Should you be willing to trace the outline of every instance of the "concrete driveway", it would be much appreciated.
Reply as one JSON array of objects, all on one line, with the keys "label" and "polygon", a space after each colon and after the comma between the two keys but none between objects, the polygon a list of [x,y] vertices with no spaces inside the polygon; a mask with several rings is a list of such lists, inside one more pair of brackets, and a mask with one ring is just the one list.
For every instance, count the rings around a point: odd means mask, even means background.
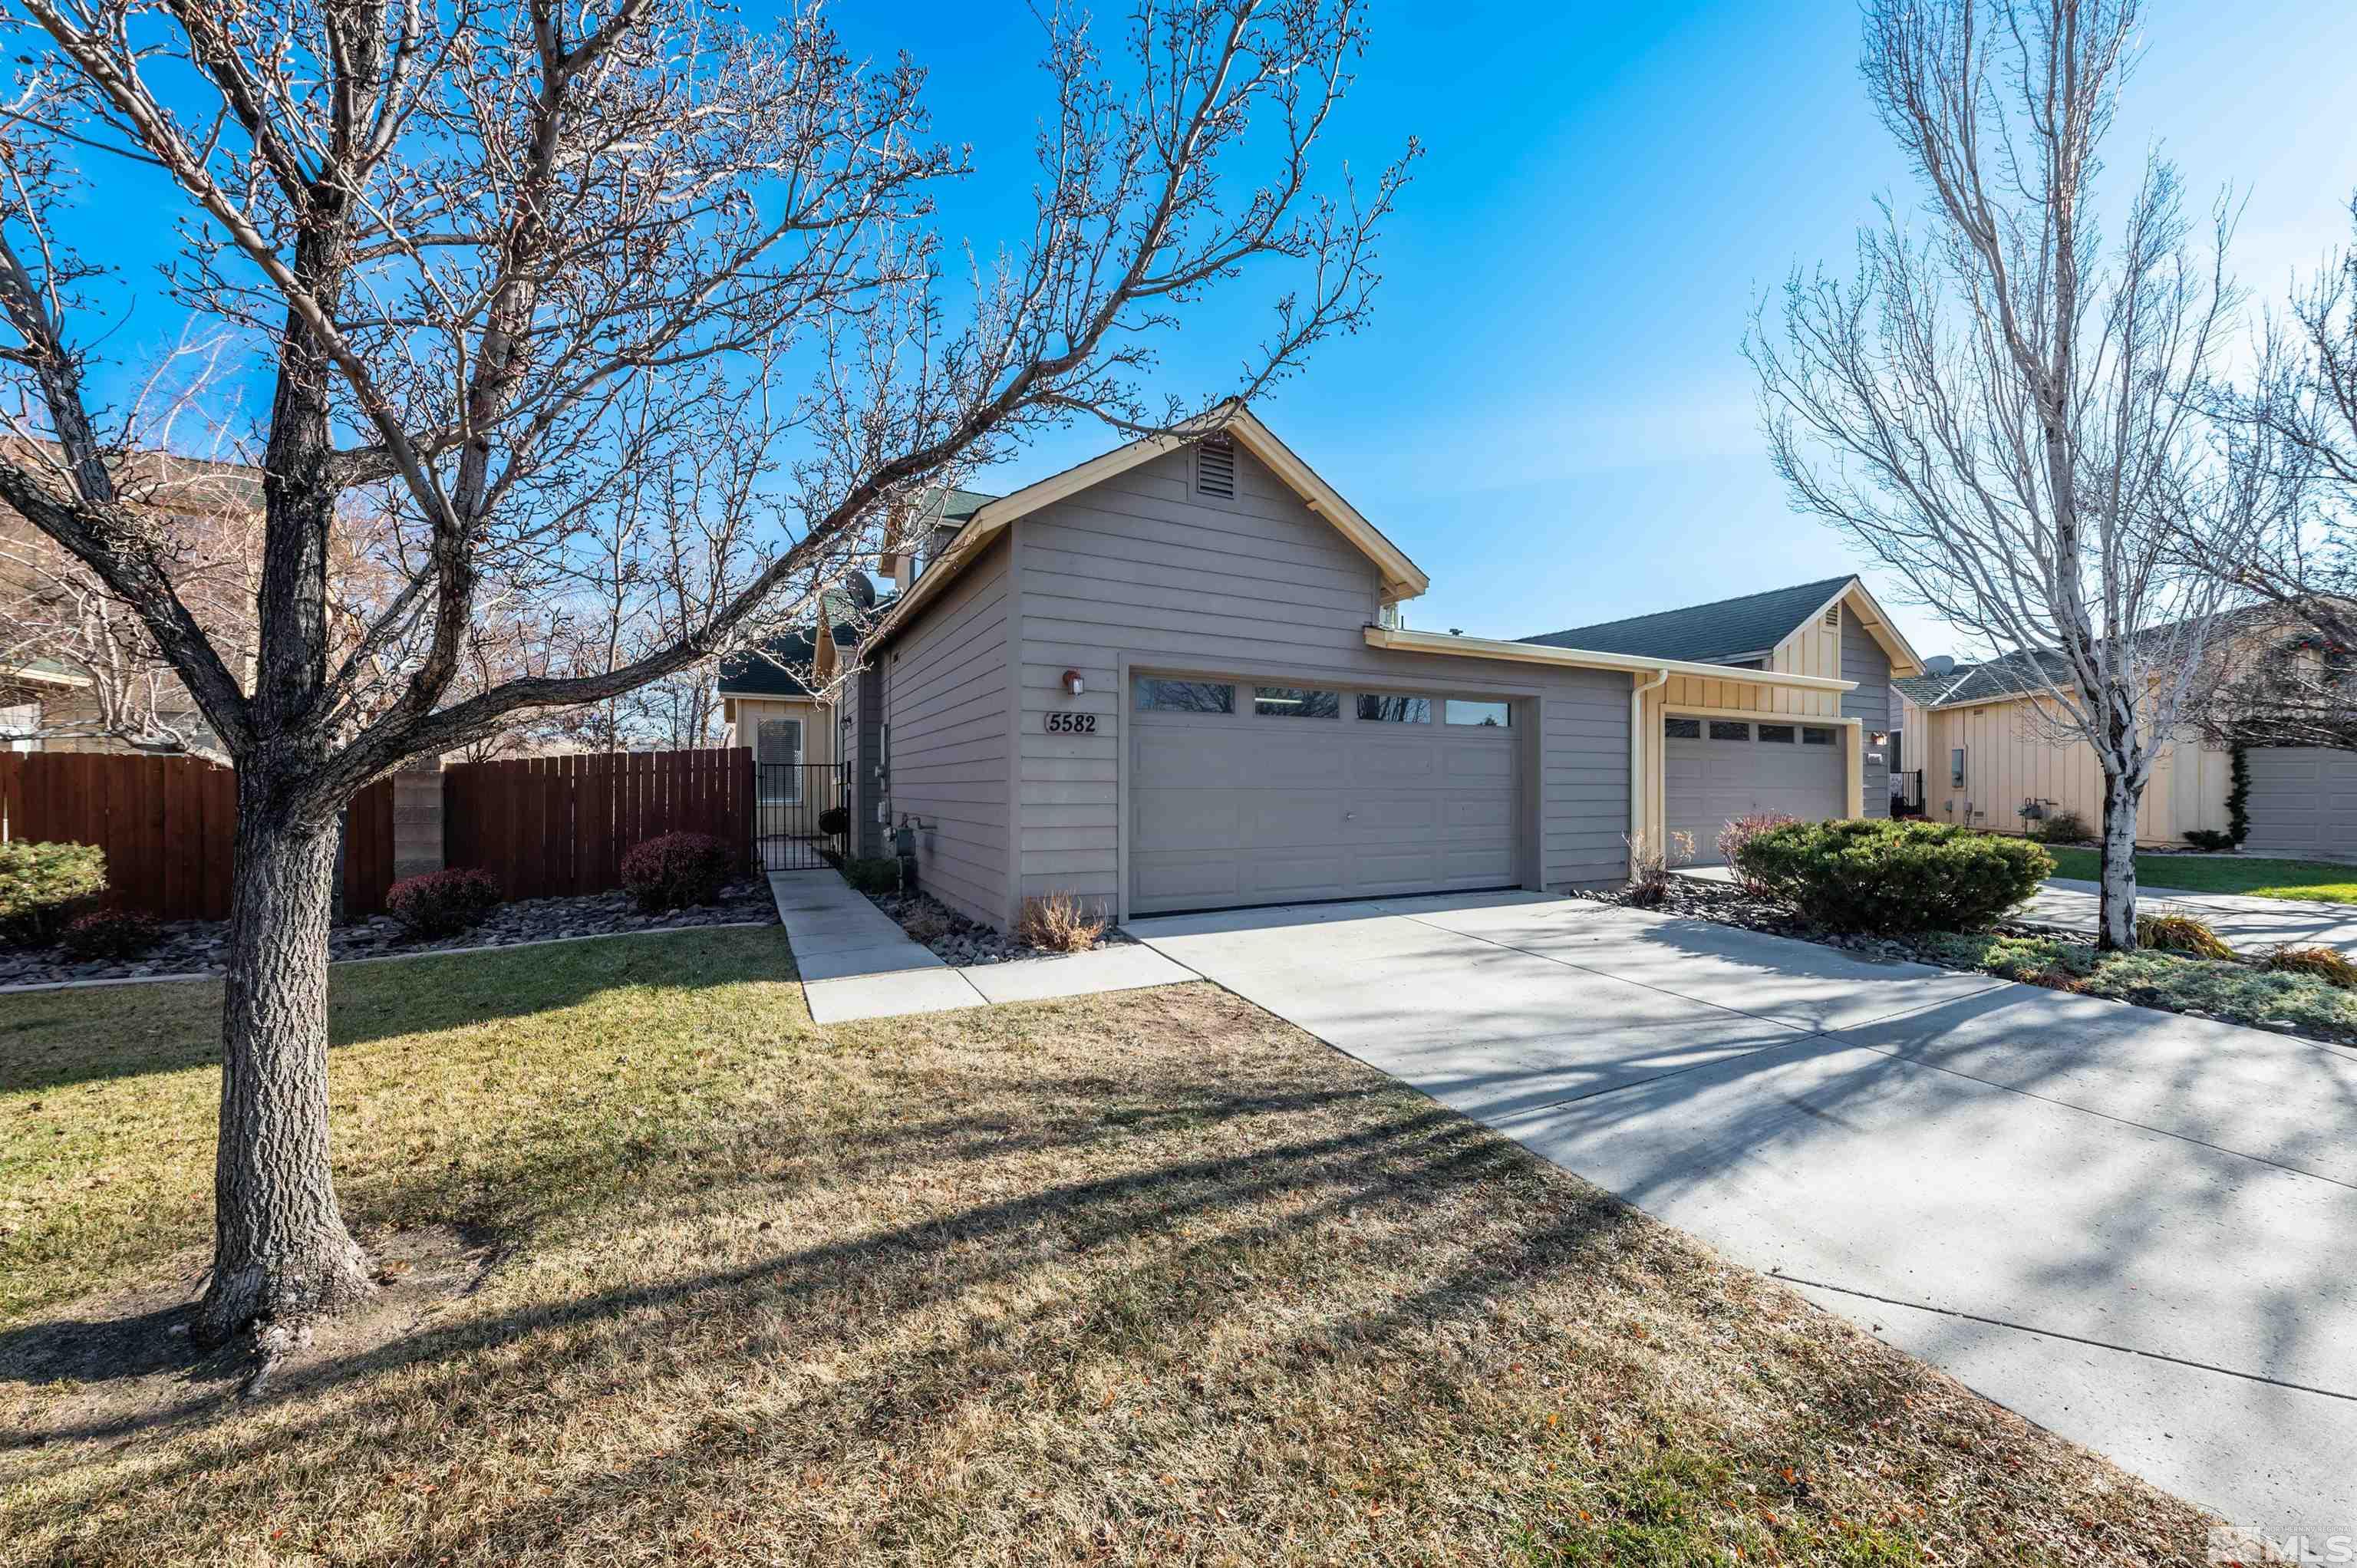
[{"label": "concrete driveway", "polygon": [[1132,922],[1130,931],[1170,957],[1850,1317],[2012,1408],[2161,1486],[2276,1537],[2357,1533],[2357,1055],[2290,1038],[1920,966],[1869,964],[1816,945],[1545,896],[1505,894],[1165,918]]}]

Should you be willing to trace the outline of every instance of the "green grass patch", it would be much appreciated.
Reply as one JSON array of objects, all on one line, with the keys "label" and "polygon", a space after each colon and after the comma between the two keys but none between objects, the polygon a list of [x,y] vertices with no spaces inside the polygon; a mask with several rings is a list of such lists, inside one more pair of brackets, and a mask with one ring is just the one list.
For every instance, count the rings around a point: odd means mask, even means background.
[{"label": "green grass patch", "polygon": [[[2357,865],[2227,855],[2208,856],[2140,854],[2134,857],[2140,887],[2357,904]],[[2092,849],[2048,846],[2056,863],[2056,876],[2090,881],[2100,878],[2100,855]]]},{"label": "green grass patch", "polygon": [[1946,934],[1921,940],[1916,946],[1926,957],[1952,968],[1984,971],[2001,976],[2173,1011],[2199,1010],[2221,1020],[2249,1025],[2283,1022],[2338,1038],[2357,1038],[2357,993],[2336,987],[2312,974],[2263,971],[2248,964],[2200,959],[2147,950],[2106,956],[2092,946],[2055,937]]}]

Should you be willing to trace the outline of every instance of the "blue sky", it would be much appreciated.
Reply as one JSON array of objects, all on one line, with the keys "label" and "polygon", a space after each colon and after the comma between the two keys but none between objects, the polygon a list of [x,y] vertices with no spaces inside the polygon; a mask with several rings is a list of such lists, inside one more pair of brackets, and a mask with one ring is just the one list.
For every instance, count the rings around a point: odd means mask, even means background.
[{"label": "blue sky", "polygon": [[[1384,282],[1371,330],[1331,346],[1261,410],[1288,442],[1428,571],[1432,591],[1407,608],[1412,625],[1519,636],[1865,568],[1833,531],[1792,511],[1764,456],[1739,342],[1751,300],[1800,260],[1846,267],[1855,232],[1878,190],[1906,191],[1905,172],[1868,109],[1857,72],[1857,17],[1848,4],[1597,5],[1391,3],[1375,9],[1375,38],[1331,151],[1371,171],[1411,131],[1430,148],[1384,247]],[[2230,182],[2248,193],[2235,269],[2263,300],[2348,234],[2347,203],[2357,188],[2357,124],[2346,114],[2346,61],[2357,53],[2357,16],[2319,5],[2178,4],[2152,8],[2147,47],[2109,150],[2114,166],[2134,166],[2153,137],[2180,163],[2198,199]],[[844,6],[837,22],[866,48],[901,40],[933,66],[937,129],[974,143],[982,175],[944,210],[979,233],[1018,233],[1039,33],[1022,5]],[[1254,337],[1267,294],[1246,284],[1189,323],[1165,367],[1175,383],[1212,387]],[[1050,473],[1103,445],[1080,431],[975,482],[1000,489]],[[1882,595],[1921,652],[1949,650],[1953,639],[1932,614]]]},{"label": "blue sky", "polygon": [[[1868,109],[1856,71],[1857,16],[1849,4],[1581,5],[1383,0],[1360,81],[1327,152],[1372,174],[1413,132],[1429,149],[1384,244],[1384,280],[1371,330],[1331,345],[1260,409],[1289,443],[1429,571],[1432,592],[1407,608],[1412,625],[1519,636],[1865,568],[1921,652],[1951,651],[1952,637],[1927,609],[1905,605],[1830,529],[1792,511],[1762,451],[1740,339],[1751,301],[1798,261],[1846,267],[1855,231],[1879,190],[1907,191],[1905,173]],[[2347,202],[2357,187],[2357,125],[2346,113],[2345,62],[2357,56],[2357,13],[2274,0],[2228,6],[2162,0],[2109,151],[2115,166],[2134,166],[2156,137],[2180,164],[2196,198],[2232,182],[2247,194],[2235,270],[2264,301],[2348,235]],[[944,229],[985,249],[1022,237],[1028,214],[1041,30],[1022,0],[842,0],[833,14],[856,50],[881,58],[905,47],[930,67],[936,132],[974,146],[977,176],[945,195]],[[1222,388],[1264,326],[1275,279],[1246,279],[1190,318],[1164,363],[1170,386],[1192,393]],[[138,263],[166,242],[141,172],[101,170],[96,215],[141,294],[127,338],[168,341],[171,330]],[[1084,428],[974,481],[1008,489],[1102,449],[1104,433]]]}]

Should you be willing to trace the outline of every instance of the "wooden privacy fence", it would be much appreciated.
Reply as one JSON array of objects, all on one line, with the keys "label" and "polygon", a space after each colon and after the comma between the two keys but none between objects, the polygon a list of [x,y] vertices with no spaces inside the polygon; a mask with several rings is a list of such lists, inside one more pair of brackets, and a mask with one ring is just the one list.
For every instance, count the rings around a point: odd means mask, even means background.
[{"label": "wooden privacy fence", "polygon": [[[620,858],[640,841],[672,830],[711,832],[749,857],[755,814],[751,752],[736,748],[621,754],[581,754],[449,767],[442,774],[444,865],[480,867],[494,875],[509,898],[597,893],[619,886]],[[7,839],[93,843],[106,852],[111,903],[172,919],[220,919],[228,916],[235,826],[235,779],[231,769],[192,758],[67,753],[0,753],[0,831]],[[348,918],[380,913],[394,875],[393,784],[383,779],[360,791],[348,809],[344,851],[344,900]]]},{"label": "wooden privacy fence", "polygon": [[[231,769],[199,759],[154,756],[59,753],[0,753],[0,828],[8,839],[95,844],[106,853],[109,903],[170,919],[220,919],[228,917],[235,831],[235,776]],[[392,878],[392,784],[382,779],[364,789],[350,803],[345,857],[345,900],[348,915],[378,913]]]},{"label": "wooden privacy fence", "polygon": [[620,886],[619,862],[631,847],[661,833],[683,830],[710,834],[748,854],[754,821],[752,754],[747,747],[637,753],[590,753],[449,766],[444,771],[446,865],[479,867],[495,877],[510,899],[592,894]]}]

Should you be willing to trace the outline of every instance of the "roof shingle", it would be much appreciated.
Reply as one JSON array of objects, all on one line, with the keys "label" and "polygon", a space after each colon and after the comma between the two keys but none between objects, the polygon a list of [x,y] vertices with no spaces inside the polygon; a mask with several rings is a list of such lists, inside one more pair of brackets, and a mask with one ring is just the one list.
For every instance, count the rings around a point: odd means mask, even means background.
[{"label": "roof shingle", "polygon": [[1521,639],[1524,642],[1596,651],[1706,662],[1769,652],[1854,579],[1854,574],[1741,596]]}]

